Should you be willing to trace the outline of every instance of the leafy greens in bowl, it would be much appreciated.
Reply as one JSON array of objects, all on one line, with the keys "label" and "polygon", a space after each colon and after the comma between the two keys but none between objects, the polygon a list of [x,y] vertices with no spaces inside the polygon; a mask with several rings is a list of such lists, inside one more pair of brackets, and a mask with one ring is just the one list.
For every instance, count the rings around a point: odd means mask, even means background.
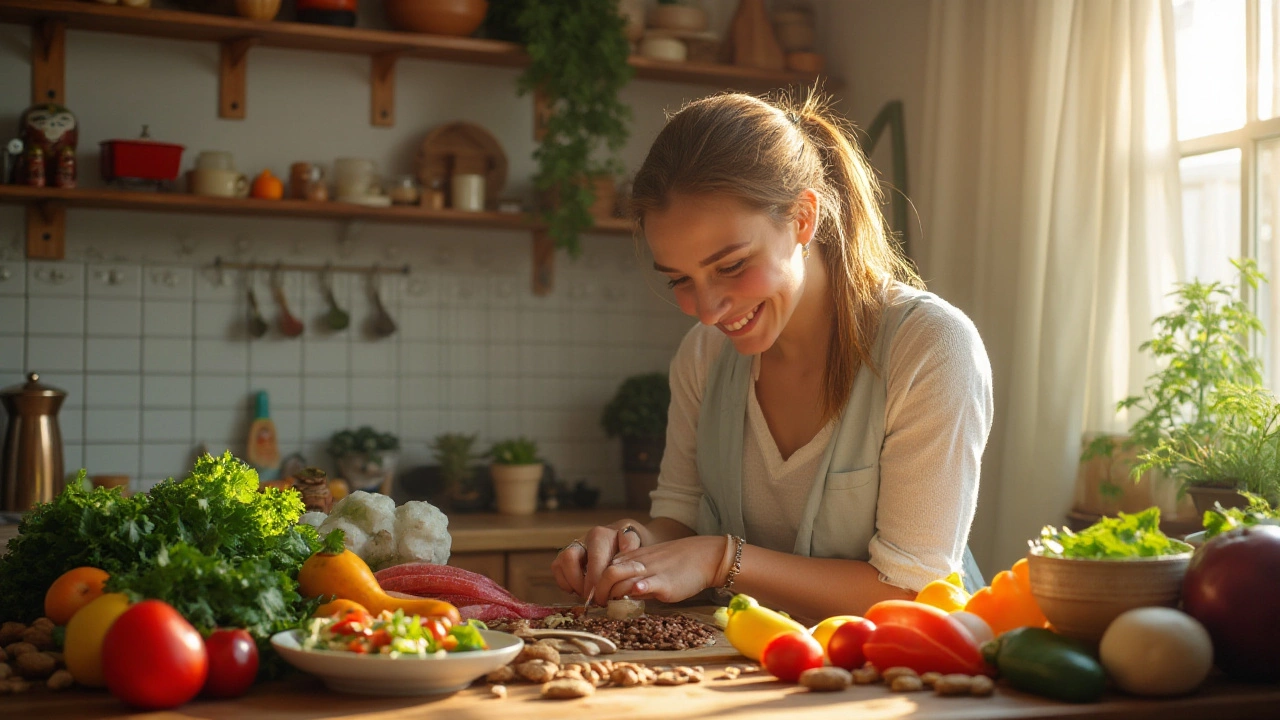
[{"label": "leafy greens in bowl", "polygon": [[1190,553],[1194,549],[1184,542],[1167,537],[1159,528],[1160,512],[1159,507],[1153,507],[1136,514],[1118,513],[1118,517],[1104,517],[1093,525],[1077,533],[1065,527],[1060,529],[1049,526],[1043,528],[1039,539],[1030,542],[1033,554],[1050,558],[1100,560],[1128,560],[1174,556]]}]

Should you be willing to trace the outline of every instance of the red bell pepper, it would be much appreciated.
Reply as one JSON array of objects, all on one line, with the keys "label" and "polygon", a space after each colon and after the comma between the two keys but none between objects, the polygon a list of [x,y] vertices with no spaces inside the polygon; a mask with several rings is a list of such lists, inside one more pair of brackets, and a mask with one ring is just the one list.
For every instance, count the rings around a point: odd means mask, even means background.
[{"label": "red bell pepper", "polygon": [[863,647],[864,655],[876,667],[882,671],[892,667],[909,667],[918,673],[937,672],[944,674],[994,675],[994,670],[984,661],[980,648],[970,632],[943,610],[925,604],[900,600],[891,600],[875,604],[863,616],[877,626]]}]

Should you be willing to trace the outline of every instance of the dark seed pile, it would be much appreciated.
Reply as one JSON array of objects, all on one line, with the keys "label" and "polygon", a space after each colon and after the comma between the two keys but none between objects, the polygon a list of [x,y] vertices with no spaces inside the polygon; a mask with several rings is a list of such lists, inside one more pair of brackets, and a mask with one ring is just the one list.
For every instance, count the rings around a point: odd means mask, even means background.
[{"label": "dark seed pile", "polygon": [[[586,617],[578,618],[572,622],[559,625],[558,629],[580,630],[600,635],[616,643],[620,650],[682,650],[700,647],[714,643],[714,634],[704,623],[679,614],[667,616],[647,615],[625,620],[615,620],[604,617]],[[494,629],[515,632],[520,624],[535,629],[544,627],[542,620],[513,620],[487,623]]]}]

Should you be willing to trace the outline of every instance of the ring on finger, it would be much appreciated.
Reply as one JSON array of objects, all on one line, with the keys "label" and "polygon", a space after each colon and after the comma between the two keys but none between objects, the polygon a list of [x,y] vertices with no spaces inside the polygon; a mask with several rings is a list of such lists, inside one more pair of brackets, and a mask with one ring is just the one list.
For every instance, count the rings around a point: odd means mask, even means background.
[{"label": "ring on finger", "polygon": [[628,532],[636,533],[638,539],[640,536],[637,529],[632,525],[629,524],[621,530],[621,534],[624,534]]},{"label": "ring on finger", "polygon": [[563,552],[576,545],[586,551],[586,548],[582,541],[577,539],[575,539],[563,547],[557,552]]}]

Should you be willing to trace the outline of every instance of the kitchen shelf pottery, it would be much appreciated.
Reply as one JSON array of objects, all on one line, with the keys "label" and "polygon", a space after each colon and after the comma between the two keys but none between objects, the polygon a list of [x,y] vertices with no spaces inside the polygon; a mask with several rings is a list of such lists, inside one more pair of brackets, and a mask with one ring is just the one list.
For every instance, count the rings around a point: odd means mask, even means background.
[{"label": "kitchen shelf pottery", "polygon": [[488,8],[487,0],[385,0],[384,6],[388,20],[398,29],[414,32],[451,36],[468,36],[477,30],[483,21]]},{"label": "kitchen shelf pottery", "polygon": [[1124,559],[1081,559],[1044,556],[1042,548],[1036,547],[1028,555],[1031,594],[1054,629],[1061,634],[1091,643],[1098,643],[1110,622],[1127,610],[1148,606],[1176,607],[1180,598],[1181,587],[1192,553]]},{"label": "kitchen shelf pottery", "polygon": [[538,490],[544,470],[543,464],[519,465],[506,465],[494,463],[490,467],[496,501],[497,511],[504,515],[531,515],[537,510]]}]

